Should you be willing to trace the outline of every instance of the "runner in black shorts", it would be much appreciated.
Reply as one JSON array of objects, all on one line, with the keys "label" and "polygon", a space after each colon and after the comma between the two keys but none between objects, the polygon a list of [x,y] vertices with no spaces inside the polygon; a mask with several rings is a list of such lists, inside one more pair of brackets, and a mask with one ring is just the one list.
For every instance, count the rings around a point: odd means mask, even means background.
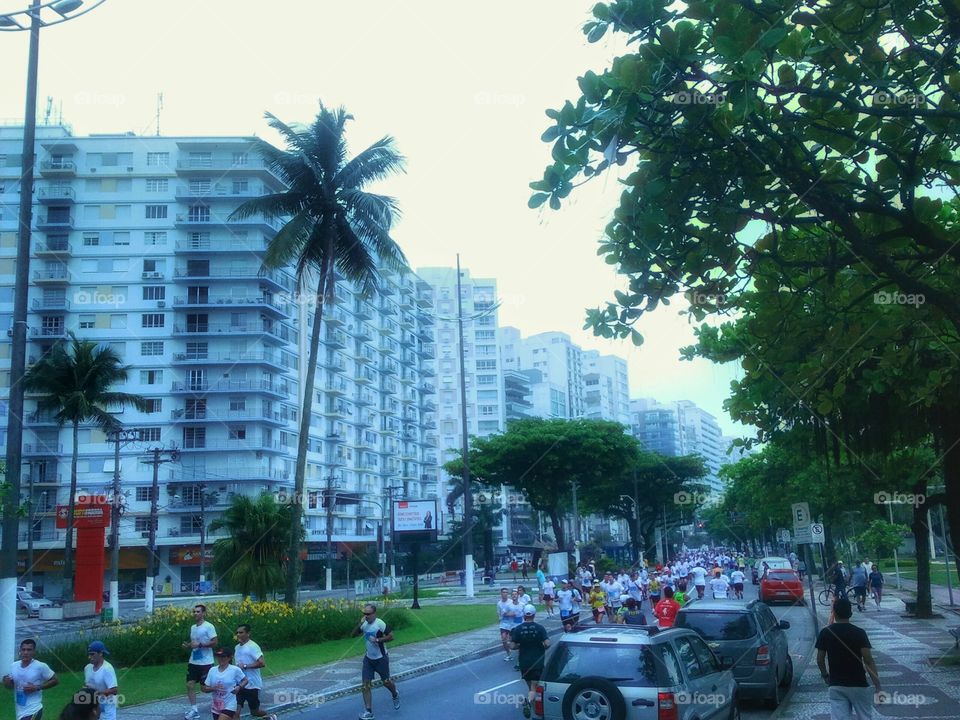
[{"label": "runner in black shorts", "polygon": [[362,683],[361,692],[365,708],[364,712],[360,715],[360,720],[373,720],[372,703],[372,685],[375,675],[379,675],[385,688],[389,690],[392,696],[394,708],[399,710],[400,698],[395,684],[390,678],[389,661],[385,643],[392,641],[394,638],[392,629],[382,620],[376,617],[376,605],[372,603],[363,605],[363,618],[354,630],[352,635],[363,635],[365,640],[365,653],[362,666]]},{"label": "runner in black shorts", "polygon": [[536,685],[540,678],[544,668],[545,649],[550,645],[547,633],[544,627],[534,621],[536,609],[532,604],[527,604],[523,611],[523,623],[512,630],[511,637],[514,646],[519,652],[518,656],[521,677],[528,687],[528,694],[523,706],[523,713],[526,718],[530,718],[532,713],[532,702],[534,698]]}]

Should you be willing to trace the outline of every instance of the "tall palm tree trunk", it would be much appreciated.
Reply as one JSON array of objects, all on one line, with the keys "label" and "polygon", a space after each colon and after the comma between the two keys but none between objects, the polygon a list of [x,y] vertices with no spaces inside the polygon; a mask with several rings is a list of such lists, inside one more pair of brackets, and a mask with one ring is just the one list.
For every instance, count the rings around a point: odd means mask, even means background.
[{"label": "tall palm tree trunk", "polygon": [[301,411],[300,429],[295,476],[295,488],[292,508],[285,600],[288,605],[293,606],[297,605],[297,591],[299,583],[299,565],[300,535],[298,531],[302,523],[303,501],[305,490],[305,477],[315,380],[319,349],[323,307],[326,296],[330,265],[333,259],[328,255],[327,265],[321,273],[316,294],[316,309],[310,343],[309,360],[304,385],[304,392]]},{"label": "tall palm tree trunk", "polygon": [[62,597],[64,601],[72,601],[74,597],[73,543],[75,507],[75,501],[77,490],[77,476],[79,448],[78,444],[79,436],[79,421],[73,421],[73,442],[72,451],[70,488],[67,507],[67,525],[64,558],[64,577]]}]

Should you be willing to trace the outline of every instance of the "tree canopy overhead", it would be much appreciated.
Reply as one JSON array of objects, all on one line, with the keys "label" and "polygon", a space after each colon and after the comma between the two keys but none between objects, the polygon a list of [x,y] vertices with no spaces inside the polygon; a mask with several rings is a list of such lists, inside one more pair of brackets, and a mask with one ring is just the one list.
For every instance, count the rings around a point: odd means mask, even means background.
[{"label": "tree canopy overhead", "polygon": [[[558,208],[575,186],[619,163],[632,169],[598,252],[628,276],[627,286],[606,307],[588,312],[588,322],[600,335],[641,338],[633,325],[642,314],[684,292],[697,314],[721,310],[730,296],[748,284],[758,261],[812,268],[831,276],[847,266],[871,277],[878,287],[921,296],[956,328],[960,328],[960,294],[956,293],[960,247],[954,243],[956,227],[940,196],[954,196],[960,172],[957,150],[960,143],[960,67],[956,53],[960,34],[960,5],[930,0],[825,3],[819,0],[694,0],[681,5],[668,0],[621,0],[597,4],[584,30],[592,43],[613,32],[628,36],[631,52],[615,59],[603,73],[586,72],[578,81],[583,96],[547,113],[554,122],[542,137],[553,145],[553,162],[533,187],[530,205]],[[830,252],[802,260],[782,257],[779,239],[787,231],[828,233]]]}]

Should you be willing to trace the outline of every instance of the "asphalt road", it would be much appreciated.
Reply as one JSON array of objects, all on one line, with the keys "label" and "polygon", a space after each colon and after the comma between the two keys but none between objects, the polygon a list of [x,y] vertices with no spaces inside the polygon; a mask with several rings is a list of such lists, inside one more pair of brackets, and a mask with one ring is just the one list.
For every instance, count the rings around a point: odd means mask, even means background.
[{"label": "asphalt road", "polygon": [[[378,720],[412,718],[435,718],[464,717],[479,720],[514,717],[521,718],[520,709],[525,693],[513,664],[504,662],[501,654],[448,667],[426,675],[402,681],[398,686],[401,697],[401,708],[397,711],[393,709],[389,692],[381,687],[374,691],[373,709]],[[790,621],[791,625],[787,631],[797,676],[807,662],[814,638],[813,622],[808,606],[773,606],[778,619]],[[361,696],[357,694],[284,715],[284,720],[355,720],[363,711]],[[761,704],[750,701],[742,704],[741,711],[744,720],[770,719],[774,712],[763,708]],[[747,599],[756,598],[757,588],[747,584]]]}]

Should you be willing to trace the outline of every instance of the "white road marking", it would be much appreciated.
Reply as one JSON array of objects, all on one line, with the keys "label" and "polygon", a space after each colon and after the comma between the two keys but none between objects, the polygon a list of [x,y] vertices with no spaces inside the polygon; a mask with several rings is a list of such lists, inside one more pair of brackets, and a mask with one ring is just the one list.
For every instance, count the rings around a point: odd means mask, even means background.
[{"label": "white road marking", "polygon": [[479,691],[474,694],[478,695],[484,695],[490,693],[507,686],[508,686],[521,681],[518,679],[513,680],[491,688],[486,690]]}]

